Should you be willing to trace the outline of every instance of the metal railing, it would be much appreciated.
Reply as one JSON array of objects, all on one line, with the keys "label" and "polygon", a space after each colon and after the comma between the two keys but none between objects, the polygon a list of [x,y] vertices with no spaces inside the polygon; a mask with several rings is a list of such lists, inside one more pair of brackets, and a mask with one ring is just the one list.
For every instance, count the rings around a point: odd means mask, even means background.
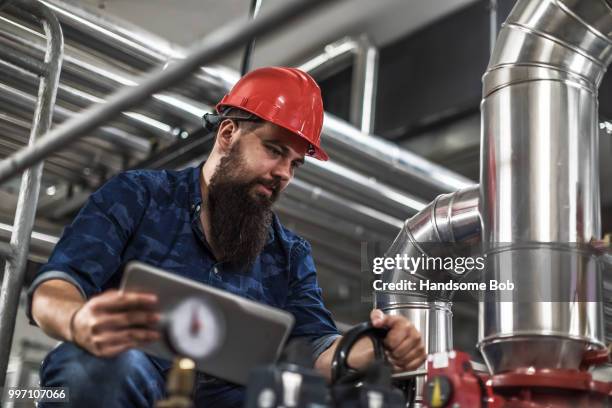
[{"label": "metal railing", "polygon": [[[0,385],[4,385],[20,296],[25,274],[25,270],[41,182],[43,164],[40,160],[32,168],[23,169],[14,225],[8,250],[1,250],[6,259],[0,294],[0,362]],[[53,12],[36,0],[15,0],[15,5],[34,16],[39,20],[46,35],[47,47],[43,63],[30,57],[13,53],[4,47],[0,51],[7,60],[25,70],[31,71],[40,77],[37,101],[29,141],[30,146],[34,145],[39,138],[48,131],[51,126],[63,55],[63,36],[60,24]]]}]

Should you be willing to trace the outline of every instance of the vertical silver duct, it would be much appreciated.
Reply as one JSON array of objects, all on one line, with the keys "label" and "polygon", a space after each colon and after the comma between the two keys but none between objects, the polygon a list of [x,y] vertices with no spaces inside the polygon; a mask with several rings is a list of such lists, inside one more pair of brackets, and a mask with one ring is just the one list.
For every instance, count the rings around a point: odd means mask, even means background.
[{"label": "vertical silver duct", "polygon": [[[479,210],[479,189],[477,185],[470,188],[439,196],[417,214],[406,221],[402,229],[386,253],[385,257],[394,257],[398,254],[412,258],[418,258],[424,256],[446,256],[463,254],[466,249],[477,246],[480,253],[481,225]],[[430,293],[418,291],[406,291],[376,290],[374,294],[375,307],[380,308],[383,312],[393,315],[402,315],[408,318],[422,334],[427,354],[450,350],[453,346],[452,333],[452,313],[449,293]],[[457,281],[461,279],[461,275],[449,270],[427,271],[417,270],[413,275],[403,269],[385,270],[381,277],[382,282],[395,283],[405,280],[417,282],[423,279],[444,282],[450,279]],[[422,401],[421,394],[424,378],[418,376],[416,402],[419,407]]]},{"label": "vertical silver duct", "polygon": [[516,288],[514,292],[488,292],[480,305],[479,346],[490,370],[496,373],[520,367],[549,368],[578,368],[586,349],[603,347],[603,333],[600,271],[596,259],[587,249],[587,243],[601,234],[597,152],[598,148],[597,116],[598,112],[597,89],[612,57],[612,10],[606,0],[520,0],[502,28],[483,82],[481,164],[481,211],[483,223],[483,244],[487,258],[486,279],[513,280]]}]

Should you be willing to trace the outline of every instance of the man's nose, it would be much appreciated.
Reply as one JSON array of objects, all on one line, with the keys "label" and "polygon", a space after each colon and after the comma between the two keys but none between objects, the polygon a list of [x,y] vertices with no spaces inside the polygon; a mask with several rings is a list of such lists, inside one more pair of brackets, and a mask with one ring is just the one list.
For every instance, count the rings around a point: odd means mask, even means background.
[{"label": "man's nose", "polygon": [[291,163],[289,160],[279,160],[272,171],[272,175],[280,178],[282,184],[290,181],[292,176],[292,172]]}]

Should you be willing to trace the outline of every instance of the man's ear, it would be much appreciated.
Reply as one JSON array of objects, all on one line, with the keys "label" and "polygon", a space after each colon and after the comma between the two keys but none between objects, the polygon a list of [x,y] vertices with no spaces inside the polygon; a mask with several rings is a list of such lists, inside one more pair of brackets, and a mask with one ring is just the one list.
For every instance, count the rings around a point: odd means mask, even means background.
[{"label": "man's ear", "polygon": [[224,119],[220,124],[218,129],[216,138],[217,138],[216,142],[219,147],[220,153],[224,154],[229,152],[235,140],[238,136],[238,127],[235,121],[228,119]]}]

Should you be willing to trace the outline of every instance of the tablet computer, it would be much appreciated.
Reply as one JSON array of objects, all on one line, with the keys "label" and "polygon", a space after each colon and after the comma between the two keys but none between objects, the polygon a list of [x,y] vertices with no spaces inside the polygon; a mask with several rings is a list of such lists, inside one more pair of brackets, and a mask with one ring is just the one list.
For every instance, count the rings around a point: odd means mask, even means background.
[{"label": "tablet computer", "polygon": [[278,358],[294,324],[294,319],[291,314],[282,310],[256,302],[137,261],[132,261],[126,266],[120,287],[124,291],[146,292],[157,295],[162,319],[160,325],[164,334],[163,339],[139,348],[146,353],[171,360],[179,354],[193,359],[198,370],[216,377],[240,384],[246,384],[251,369],[262,365],[273,364]]}]

